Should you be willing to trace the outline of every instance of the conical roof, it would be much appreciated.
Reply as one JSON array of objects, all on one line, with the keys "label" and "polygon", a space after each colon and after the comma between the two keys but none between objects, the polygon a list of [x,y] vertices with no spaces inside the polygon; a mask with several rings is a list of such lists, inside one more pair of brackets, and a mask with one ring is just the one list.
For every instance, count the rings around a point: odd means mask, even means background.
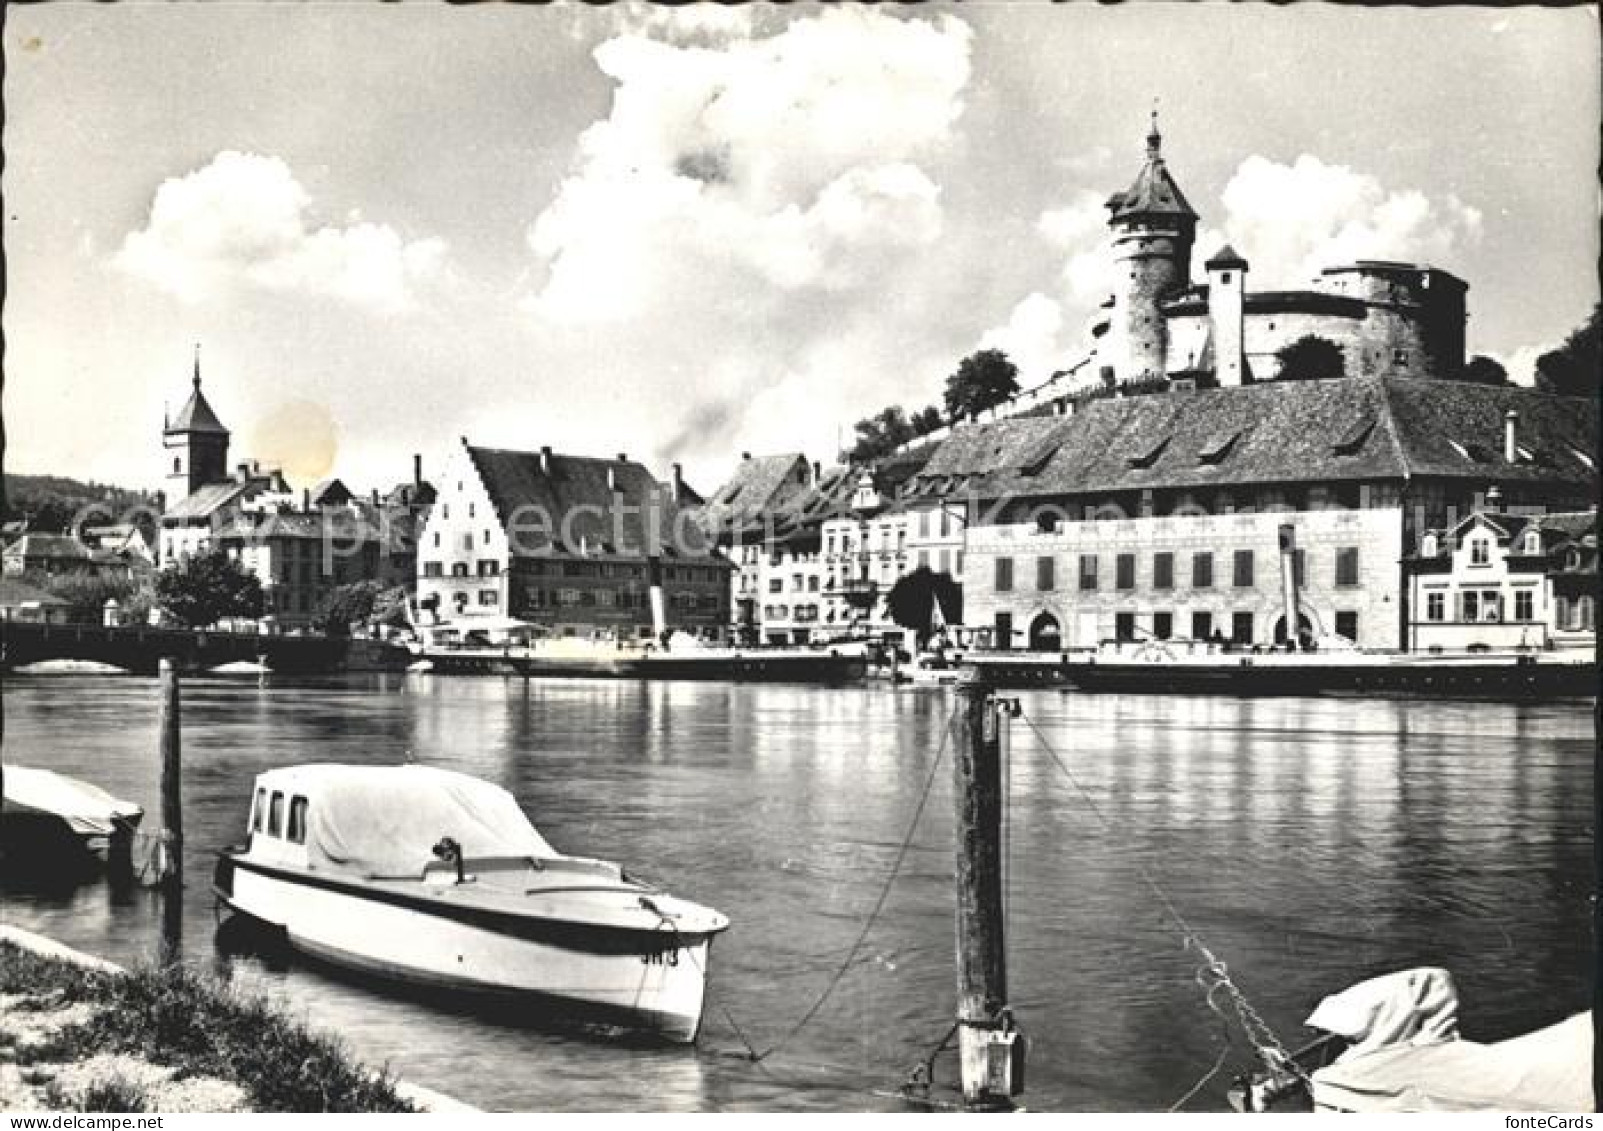
[{"label": "conical roof", "polygon": [[190,397],[176,416],[168,422],[165,431],[169,433],[208,433],[228,435],[228,430],[222,424],[201,391],[201,379],[197,354],[192,380],[193,391]]},{"label": "conical roof", "polygon": [[1108,205],[1115,220],[1135,216],[1181,216],[1193,221],[1198,218],[1168,171],[1161,154],[1161,139],[1155,119],[1147,139],[1147,161],[1129,189],[1110,198]]}]

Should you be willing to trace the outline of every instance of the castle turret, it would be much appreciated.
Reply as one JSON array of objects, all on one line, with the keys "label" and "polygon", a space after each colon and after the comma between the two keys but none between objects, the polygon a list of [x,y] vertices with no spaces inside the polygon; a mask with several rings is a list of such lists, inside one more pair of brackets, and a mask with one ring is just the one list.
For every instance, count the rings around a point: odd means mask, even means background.
[{"label": "castle turret", "polygon": [[163,445],[167,453],[168,465],[166,469],[167,499],[172,503],[187,497],[199,487],[228,479],[227,456],[230,433],[221,423],[202,393],[198,345],[192,377],[192,393],[178,415],[164,424]]},{"label": "castle turret", "polygon": [[1197,217],[1165,167],[1155,111],[1147,141],[1146,163],[1130,188],[1108,200],[1115,285],[1106,356],[1119,383],[1165,373],[1167,334],[1159,303],[1189,286],[1190,262]]},{"label": "castle turret", "polygon": [[1208,306],[1214,357],[1214,377],[1220,387],[1240,386],[1245,382],[1244,334],[1244,296],[1248,262],[1227,244],[1204,264],[1208,279]]}]

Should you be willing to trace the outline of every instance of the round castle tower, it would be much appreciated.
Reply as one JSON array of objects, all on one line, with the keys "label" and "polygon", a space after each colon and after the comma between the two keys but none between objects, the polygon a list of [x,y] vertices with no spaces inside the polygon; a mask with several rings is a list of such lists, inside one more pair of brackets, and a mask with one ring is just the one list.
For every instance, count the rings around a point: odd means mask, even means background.
[{"label": "round castle tower", "polygon": [[1114,289],[1103,369],[1111,368],[1118,384],[1166,373],[1167,333],[1159,303],[1189,287],[1190,263],[1197,217],[1165,167],[1155,111],[1147,140],[1146,163],[1129,190],[1113,195],[1107,202],[1114,268]]}]

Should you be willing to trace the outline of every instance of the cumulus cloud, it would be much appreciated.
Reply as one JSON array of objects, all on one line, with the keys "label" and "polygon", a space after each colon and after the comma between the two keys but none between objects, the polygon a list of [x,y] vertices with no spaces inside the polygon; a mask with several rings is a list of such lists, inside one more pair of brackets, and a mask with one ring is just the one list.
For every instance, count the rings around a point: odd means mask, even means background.
[{"label": "cumulus cloud", "polygon": [[[867,306],[891,295],[944,233],[941,189],[931,169],[953,140],[968,77],[971,32],[960,19],[892,16],[869,8],[834,8],[790,21],[771,35],[758,35],[750,19],[705,6],[704,27],[644,17],[594,49],[595,65],[616,84],[609,114],[582,132],[571,171],[526,232],[536,271],[520,305],[551,334],[593,333],[604,327],[627,327],[625,350],[694,377],[698,402],[672,405],[665,435],[696,419],[719,419],[736,428],[758,416],[758,395],[776,383],[792,383],[817,413],[822,391],[851,378],[852,361],[881,352],[891,319],[866,320]],[[856,334],[857,349],[821,349],[818,342],[831,334]],[[715,342],[718,357],[696,356]],[[776,393],[766,403],[790,403]]]},{"label": "cumulus cloud", "polygon": [[916,159],[946,139],[963,106],[959,97],[968,75],[969,30],[957,21],[902,20],[858,10],[833,10],[766,38],[734,38],[717,48],[683,46],[631,33],[604,42],[594,53],[599,68],[617,83],[611,114],[581,135],[578,166],[528,231],[528,243],[548,272],[530,307],[548,318],[569,323],[636,318],[682,289],[688,272],[701,280],[774,286],[788,289],[853,287],[871,282],[890,260],[936,239],[941,231],[940,190]]},{"label": "cumulus cloud", "polygon": [[314,226],[310,213],[311,199],[283,159],[226,150],[198,171],[164,181],[156,191],[145,227],[126,236],[113,261],[116,266],[189,303],[209,299],[241,286],[335,298],[385,314],[412,306],[415,287],[439,274],[446,246],[437,239],[406,240],[393,227],[352,216],[345,226]]},{"label": "cumulus cloud", "polygon": [[[1482,213],[1450,194],[1433,199],[1414,189],[1389,189],[1373,176],[1305,154],[1288,166],[1256,155],[1244,160],[1223,190],[1223,236],[1250,261],[1256,285],[1302,285],[1317,275],[1321,268],[1366,257],[1425,262],[1450,268],[1460,252],[1481,239]],[[1217,248],[1202,244],[1203,259]]]},{"label": "cumulus cloud", "polygon": [[986,332],[980,340],[979,348],[994,348],[1003,350],[1019,369],[1021,386],[1028,388],[1043,381],[1067,364],[1063,339],[1064,313],[1062,303],[1036,291],[1015,305],[1006,324]]}]

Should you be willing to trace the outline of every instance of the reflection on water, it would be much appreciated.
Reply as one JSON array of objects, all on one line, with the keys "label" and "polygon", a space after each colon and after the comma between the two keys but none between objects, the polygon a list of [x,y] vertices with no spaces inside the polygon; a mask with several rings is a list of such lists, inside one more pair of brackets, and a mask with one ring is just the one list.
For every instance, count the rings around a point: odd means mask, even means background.
[{"label": "reflection on water", "polygon": [[[186,960],[231,976],[345,1038],[364,1059],[487,1107],[513,1109],[859,1109],[897,1106],[883,1097],[944,1033],[953,1011],[950,780],[941,771],[898,880],[864,949],[814,1023],[761,1068],[726,1054],[741,1047],[731,1017],[759,1049],[778,1041],[830,981],[878,894],[943,742],[950,698],[938,691],[377,676],[309,684],[197,681],[185,684]],[[1113,827],[1103,828],[1027,726],[1014,724],[1008,837],[1010,982],[1030,1045],[1028,1105],[1037,1110],[1166,1108],[1214,1061],[1218,1031],[1192,980],[1195,965],[1137,873],[1149,867],[1288,1042],[1319,997],[1376,972],[1414,964],[1446,965],[1458,977],[1468,1033],[1493,1040],[1588,1005],[1592,739],[1589,707],[1378,701],[1071,696],[1027,692],[1022,705]],[[558,848],[617,860],[731,916],[733,927],[714,947],[708,1023],[697,1051],[625,1048],[513,1026],[379,992],[305,963],[225,956],[217,949],[209,880],[213,854],[240,834],[252,775],[267,767],[314,760],[431,762],[494,780],[511,789]],[[155,682],[133,678],[45,677],[6,680],[6,759],[81,775],[156,812]],[[11,892],[5,918],[124,962],[152,957],[160,921],[151,895],[93,884],[56,894]],[[1222,1104],[1222,1080],[1194,1106]]]}]

